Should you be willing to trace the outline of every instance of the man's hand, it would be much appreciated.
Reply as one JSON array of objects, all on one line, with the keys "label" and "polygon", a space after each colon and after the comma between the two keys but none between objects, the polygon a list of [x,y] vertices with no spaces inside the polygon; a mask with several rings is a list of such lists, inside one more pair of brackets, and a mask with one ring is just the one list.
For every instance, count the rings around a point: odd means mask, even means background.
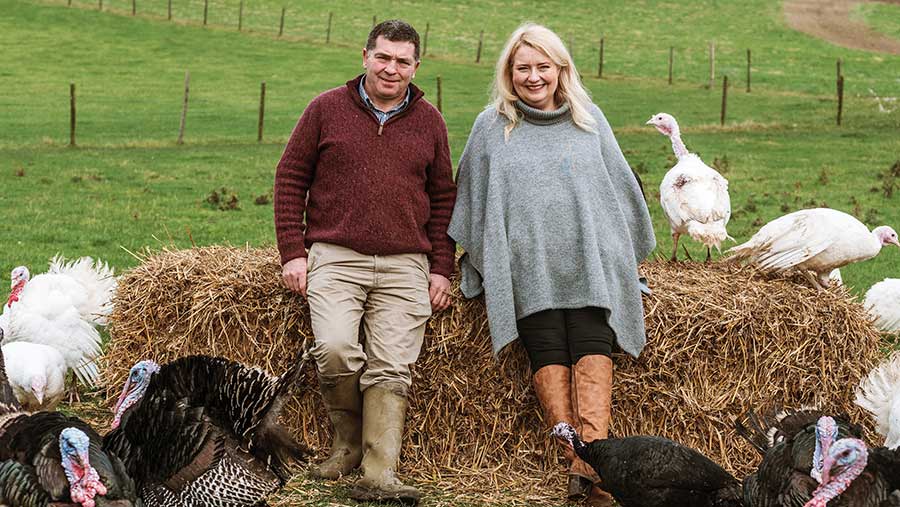
[{"label": "man's hand", "polygon": [[447,308],[450,302],[450,294],[449,296],[450,280],[440,274],[432,273],[429,276],[429,292],[430,300],[433,312],[439,312]]},{"label": "man's hand", "polygon": [[295,292],[300,292],[304,298],[307,297],[307,257],[299,257],[289,261],[283,265],[282,272],[282,277],[286,287]]}]

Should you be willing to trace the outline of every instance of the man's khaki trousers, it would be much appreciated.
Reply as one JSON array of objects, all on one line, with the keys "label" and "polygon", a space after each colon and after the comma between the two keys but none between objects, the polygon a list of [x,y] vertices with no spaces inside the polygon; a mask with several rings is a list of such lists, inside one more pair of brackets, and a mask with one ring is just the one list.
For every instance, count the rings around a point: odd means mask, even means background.
[{"label": "man's khaki trousers", "polygon": [[[373,385],[388,382],[409,387],[411,383],[410,366],[418,357],[423,341],[426,322],[431,314],[429,295],[429,267],[426,255],[420,253],[377,256],[361,254],[351,249],[328,243],[316,242],[309,250],[307,262],[308,271],[307,292],[315,344],[312,350],[321,377],[332,378],[354,374],[365,367],[359,383],[361,392]],[[365,334],[365,345],[360,344],[358,327],[362,318]]]}]

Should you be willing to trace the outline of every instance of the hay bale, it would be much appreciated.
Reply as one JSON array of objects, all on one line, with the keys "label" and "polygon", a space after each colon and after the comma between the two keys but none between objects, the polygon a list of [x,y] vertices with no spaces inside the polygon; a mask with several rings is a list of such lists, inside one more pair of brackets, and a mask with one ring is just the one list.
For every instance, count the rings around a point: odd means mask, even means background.
[{"label": "hay bale", "polygon": [[[749,269],[727,264],[674,264],[653,262],[642,267],[655,292],[644,300],[649,344],[639,359],[617,354],[612,428],[617,435],[650,434],[667,436],[698,449],[741,477],[757,464],[756,454],[733,435],[732,419],[749,407],[814,403],[851,414],[857,422],[870,421],[852,402],[854,387],[879,358],[879,335],[860,306],[841,288],[820,293],[783,278],[765,278]],[[498,360],[493,359],[483,302],[463,300],[455,282],[453,307],[430,320],[422,355],[413,370],[414,380],[401,470],[413,478],[473,499],[495,499],[504,492],[521,501],[557,499],[563,486],[560,461],[548,438],[530,382],[527,359],[518,343],[508,348]],[[194,353],[220,355],[280,373],[286,369],[303,339],[311,335],[307,309],[301,297],[283,289],[276,249],[208,247],[181,251],[166,250],[143,259],[142,264],[122,275],[110,326],[112,344],[103,362],[108,396],[115,397],[132,363],[147,357],[163,362]],[[310,445],[326,450],[329,442],[327,419],[317,390],[314,369],[308,367],[296,398],[285,409],[285,422]]]}]

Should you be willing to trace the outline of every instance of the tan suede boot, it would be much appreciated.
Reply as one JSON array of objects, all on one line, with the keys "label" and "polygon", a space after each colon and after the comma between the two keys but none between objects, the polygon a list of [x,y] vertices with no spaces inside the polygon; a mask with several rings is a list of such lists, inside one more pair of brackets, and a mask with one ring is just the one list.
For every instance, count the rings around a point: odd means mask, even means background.
[{"label": "tan suede boot", "polygon": [[418,489],[404,484],[398,479],[396,472],[401,448],[404,423],[407,406],[406,388],[403,384],[386,383],[368,387],[363,394],[363,427],[362,438],[364,451],[361,466],[362,476],[355,484],[349,496],[358,501],[380,501],[389,500],[415,505],[422,496]]},{"label": "tan suede boot", "polygon": [[348,474],[359,465],[362,458],[362,397],[358,387],[361,371],[351,375],[335,377],[319,377],[320,390],[333,427],[334,435],[329,458],[310,470],[310,476],[321,479],[335,479]]},{"label": "tan suede boot", "polygon": [[[574,425],[575,421],[571,394],[571,369],[564,365],[546,365],[533,374],[533,379],[535,392],[544,413],[545,425],[549,428],[560,422],[564,422]],[[576,457],[573,448],[569,445],[560,441],[565,458],[569,466],[569,476],[567,496],[570,500],[578,500],[584,498],[594,481],[593,470]],[[591,471],[586,473],[584,467]],[[573,465],[581,462],[580,466]]]},{"label": "tan suede boot", "polygon": [[[614,367],[611,358],[600,354],[583,356],[573,368],[573,399],[576,418],[576,428],[582,440],[586,442],[607,438],[611,414],[611,393]],[[584,503],[593,507],[611,507],[615,504],[612,496],[601,488],[600,479],[589,465],[581,461],[581,466],[589,468],[594,479],[592,487]]]}]

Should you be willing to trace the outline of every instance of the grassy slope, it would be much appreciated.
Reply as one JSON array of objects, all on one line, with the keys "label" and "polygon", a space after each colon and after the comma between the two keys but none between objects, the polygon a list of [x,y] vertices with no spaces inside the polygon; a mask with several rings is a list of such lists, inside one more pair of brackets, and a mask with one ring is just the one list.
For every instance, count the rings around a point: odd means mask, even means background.
[{"label": "grassy slope", "polygon": [[[271,206],[251,204],[255,197],[270,191],[273,169],[285,140],[302,108],[319,91],[334,86],[359,71],[358,51],[347,44],[327,47],[303,41],[276,41],[268,34],[239,34],[232,28],[207,28],[46,4],[0,0],[0,9],[13,15],[0,18],[0,45],[30,49],[31,58],[18,58],[16,52],[4,52],[0,75],[0,124],[8,127],[0,139],[0,173],[8,176],[0,197],[7,212],[4,244],[11,245],[0,256],[0,274],[20,262],[39,267],[53,253],[100,255],[122,268],[135,262],[124,250],[171,239],[188,246],[187,228],[196,243],[272,243]],[[722,31],[719,48],[738,47],[754,36],[759,47],[780,48],[777,70],[760,63],[752,94],[747,94],[740,79],[730,92],[728,129],[717,128],[720,92],[703,89],[703,79],[678,79],[672,88],[662,80],[637,76],[656,73],[658,66],[642,59],[652,39],[636,37],[628,55],[635,74],[623,77],[618,70],[605,80],[585,76],[596,100],[606,111],[631,162],[643,172],[649,188],[655,188],[671,160],[665,139],[641,124],[652,112],[667,111],[679,116],[687,145],[707,159],[728,157],[734,215],[730,231],[739,240],[746,239],[763,222],[796,208],[822,203],[853,212],[871,223],[900,223],[895,199],[868,191],[882,183],[876,177],[900,155],[899,113],[880,114],[868,97],[848,97],[844,128],[832,127],[834,108],[828,77],[808,79],[822,68],[793,65],[811,54],[844,55],[845,67],[849,83],[888,82],[899,59],[840,50],[783,30],[776,10],[767,2],[746,25]],[[425,61],[416,80],[433,99],[435,75],[444,75],[444,103],[454,157],[459,156],[473,118],[484,104],[491,74],[490,64],[468,65],[452,55]],[[494,3],[460,3],[429,11],[452,24],[479,18],[497,29],[514,25]],[[847,282],[860,290],[886,276],[896,276],[897,251],[847,269]],[[693,7],[698,22],[667,25],[683,40],[701,45],[712,30],[708,24],[717,7]],[[623,15],[610,18],[610,33],[635,24],[638,15],[660,20],[660,9],[649,10],[643,2],[622,3]],[[68,82],[78,83],[79,149],[67,149]],[[191,98],[185,146],[175,146],[185,68],[191,71]],[[204,203],[210,191],[223,186],[238,192],[242,210],[222,212]],[[255,144],[259,81],[267,81],[267,143]],[[662,251],[668,251],[670,240],[657,203],[652,204]],[[342,16],[354,10],[339,2],[329,4]],[[588,3],[575,3],[572,12],[587,9]],[[574,16],[573,24],[584,23],[586,16]],[[462,50],[462,40],[445,50]],[[808,86],[810,94],[789,90]],[[314,19],[317,6],[305,6]],[[718,9],[738,9],[724,2]],[[129,4],[112,2],[113,10]]]},{"label": "grassy slope", "polygon": [[[877,176],[900,156],[900,113],[880,114],[866,89],[895,90],[899,58],[848,51],[784,30],[776,1],[653,3],[611,0],[601,9],[593,2],[515,2],[510,10],[499,0],[431,4],[414,0],[399,3],[303,2],[304,29],[299,27],[299,7],[289,7],[287,40],[273,40],[280,3],[259,0],[246,8],[245,34],[237,34],[225,14],[236,11],[236,2],[212,1],[210,29],[197,28],[202,2],[175,0],[177,23],[115,15],[130,10],[130,3],[118,0],[104,2],[113,13],[98,13],[79,0],[71,10],[61,4],[0,0],[0,46],[16,49],[0,53],[0,204],[5,211],[0,240],[0,279],[7,279],[10,268],[24,262],[39,271],[53,253],[100,256],[121,269],[137,262],[126,251],[173,242],[178,245],[222,243],[262,245],[273,242],[271,205],[253,205],[254,198],[271,191],[274,164],[298,115],[313,96],[359,72],[358,49],[374,13],[408,18],[420,27],[431,22],[430,53],[416,79],[432,99],[436,74],[444,77],[444,103],[454,158],[459,156],[474,117],[486,101],[492,61],[505,34],[520,22],[521,14],[576,35],[576,57],[598,104],[605,110],[631,163],[640,170],[651,195],[673,160],[666,140],[642,124],[651,113],[664,110],[679,116],[688,146],[708,161],[727,156],[734,214],[729,230],[739,241],[748,238],[762,223],[792,209],[821,204],[853,212],[870,224],[900,224],[899,190],[890,198],[869,189],[883,185]],[[706,40],[718,39],[719,71],[738,79],[730,95],[728,128],[718,128],[719,92],[706,90]],[[893,251],[845,270],[845,281],[860,292],[882,277],[900,275],[900,252]],[[347,504],[345,486],[323,487],[298,482],[287,504],[320,505]],[[833,127],[833,60],[842,56],[849,90],[845,127]],[[68,85],[78,83],[79,149],[67,149]],[[186,146],[175,145],[185,69],[192,73]],[[240,196],[240,211],[220,211],[204,201],[211,191],[225,186]],[[268,82],[266,143],[255,143],[259,81]],[[597,53],[592,38],[602,30],[608,39],[606,80],[593,79]],[[671,239],[654,194],[651,205],[662,253],[667,255]],[[754,92],[743,92],[743,48],[754,47]],[[675,86],[668,87],[663,80],[668,45],[678,45]],[[320,45],[328,9],[337,13],[332,46]],[[480,28],[486,29],[485,64],[470,64]],[[139,3],[141,14],[165,16],[165,1]],[[892,23],[900,26],[900,11],[887,9]],[[432,498],[431,505],[460,503]]]}]

